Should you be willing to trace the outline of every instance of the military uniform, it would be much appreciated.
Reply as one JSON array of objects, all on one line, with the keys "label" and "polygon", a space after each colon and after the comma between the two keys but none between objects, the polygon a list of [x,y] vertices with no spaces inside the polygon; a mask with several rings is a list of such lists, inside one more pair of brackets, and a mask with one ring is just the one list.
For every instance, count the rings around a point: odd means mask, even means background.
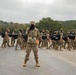
[{"label": "military uniform", "polygon": [[55,46],[55,42],[53,36],[54,38],[54,33],[50,33],[50,39],[51,43],[49,47],[48,46],[49,50],[51,46],[53,49]]},{"label": "military uniform", "polygon": [[68,47],[68,38],[67,33],[65,36],[64,34],[62,38],[63,40],[63,46],[65,50],[67,44]]},{"label": "military uniform", "polygon": [[61,29],[59,33],[60,33],[60,43],[59,41],[60,45],[60,51],[63,46],[64,40],[63,42],[63,38],[64,32],[63,34],[63,29]]},{"label": "military uniform", "polygon": [[[15,43],[15,39],[12,35],[11,37],[11,46],[13,47]],[[16,33],[13,31],[12,34],[13,35]]]},{"label": "military uniform", "polygon": [[75,49],[76,45],[76,38],[75,40],[76,36],[75,32],[71,31],[73,32],[70,32],[68,36],[69,38],[69,44],[68,45],[70,51],[71,48]]},{"label": "military uniform", "polygon": [[40,34],[39,42],[38,47],[39,48],[41,48],[42,39],[42,35]]},{"label": "military uniform", "polygon": [[0,47],[6,47],[6,43],[8,46],[9,47],[10,47],[9,43],[9,39],[8,32],[6,30],[5,35],[3,39],[2,46]]},{"label": "military uniform", "polygon": [[22,39],[22,43],[21,48],[22,50],[26,48],[27,44],[27,42],[23,37]]},{"label": "military uniform", "polygon": [[23,67],[26,67],[26,64],[29,59],[29,57],[31,50],[33,50],[34,56],[36,62],[36,66],[39,67],[41,66],[39,66],[38,57],[38,50],[36,40],[37,39],[40,37],[40,33],[38,29],[36,28],[35,28],[32,30],[29,29],[31,28],[27,28],[26,33],[28,36],[27,45],[26,50],[26,54]]},{"label": "military uniform", "polygon": [[76,50],[76,37],[75,35],[74,45],[75,43],[74,50]]},{"label": "military uniform", "polygon": [[46,30],[47,39],[46,43],[47,41],[46,45],[46,49],[49,49],[50,38],[50,34],[49,30]]},{"label": "military uniform", "polygon": [[72,40],[72,46],[75,51],[76,47],[76,33],[75,29],[73,29],[72,34],[74,36],[74,40]]},{"label": "military uniform", "polygon": [[[59,44],[61,46],[60,39],[60,35],[58,31],[55,31],[55,35],[54,33],[53,38],[54,42],[53,40],[54,44],[53,42],[54,46],[53,48],[56,50],[58,50]],[[60,48],[61,51],[61,47]]]},{"label": "military uniform", "polygon": [[25,32],[23,32],[22,35],[23,36],[22,39],[22,44],[21,48],[22,50],[26,48],[27,44],[27,38],[28,38]]},{"label": "military uniform", "polygon": [[48,49],[48,40],[46,31],[43,29],[41,33],[41,35],[42,43],[41,48],[43,47],[47,47],[45,48]]},{"label": "military uniform", "polygon": [[16,50],[18,50],[17,47],[19,45],[21,49],[22,43],[22,37],[23,39],[22,34],[19,30],[19,32],[16,44],[15,49]]}]

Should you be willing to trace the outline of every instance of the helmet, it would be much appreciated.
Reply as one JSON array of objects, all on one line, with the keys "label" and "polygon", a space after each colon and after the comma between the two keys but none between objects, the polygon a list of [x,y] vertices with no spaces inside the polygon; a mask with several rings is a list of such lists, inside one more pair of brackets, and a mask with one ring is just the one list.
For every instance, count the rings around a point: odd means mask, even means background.
[{"label": "helmet", "polygon": [[5,29],[7,30],[5,31],[10,32],[10,29],[8,28]]},{"label": "helmet", "polygon": [[59,30],[64,30],[62,28]]},{"label": "helmet", "polygon": [[31,20],[30,25],[33,24],[35,25],[35,23],[36,22],[32,21]]}]

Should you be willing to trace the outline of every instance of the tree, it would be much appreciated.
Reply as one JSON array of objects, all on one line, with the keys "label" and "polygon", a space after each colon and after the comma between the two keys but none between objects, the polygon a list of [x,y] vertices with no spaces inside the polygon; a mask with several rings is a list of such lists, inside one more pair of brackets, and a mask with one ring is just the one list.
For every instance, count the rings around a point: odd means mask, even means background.
[{"label": "tree", "polygon": [[39,29],[40,30],[44,29],[47,30],[51,31],[54,30],[58,30],[63,26],[61,24],[56,21],[53,20],[49,17],[45,18],[42,18],[36,25]]}]

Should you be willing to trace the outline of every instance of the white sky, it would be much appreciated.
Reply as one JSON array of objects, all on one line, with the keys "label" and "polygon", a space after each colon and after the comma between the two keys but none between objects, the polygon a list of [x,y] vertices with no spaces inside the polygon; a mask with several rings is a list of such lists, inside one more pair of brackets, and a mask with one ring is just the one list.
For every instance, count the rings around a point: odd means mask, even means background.
[{"label": "white sky", "polygon": [[29,21],[33,20],[37,22],[43,18],[44,17],[50,17],[55,20],[76,20],[76,0],[0,0],[0,20],[6,21],[11,22],[9,21],[15,22],[24,23],[31,22]]}]

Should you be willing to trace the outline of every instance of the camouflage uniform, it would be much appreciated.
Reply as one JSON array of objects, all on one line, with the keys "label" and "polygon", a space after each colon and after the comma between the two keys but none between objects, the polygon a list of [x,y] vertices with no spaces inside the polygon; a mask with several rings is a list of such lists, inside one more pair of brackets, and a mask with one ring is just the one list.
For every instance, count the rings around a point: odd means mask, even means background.
[{"label": "camouflage uniform", "polygon": [[22,50],[26,48],[27,44],[27,42],[23,37],[22,39],[22,43],[21,48]]},{"label": "camouflage uniform", "polygon": [[38,47],[39,49],[41,47],[42,37],[40,33],[40,35]]},{"label": "camouflage uniform", "polygon": [[48,44],[47,35],[46,31],[43,29],[41,33],[42,43],[41,48],[44,47],[46,47],[46,50],[48,48]]},{"label": "camouflage uniform", "polygon": [[53,38],[54,33],[52,33],[54,32],[50,33],[50,39],[51,43],[49,47],[48,46],[49,50],[51,46],[53,49],[55,46],[55,42]]},{"label": "camouflage uniform", "polygon": [[63,40],[63,33],[64,35],[63,30],[62,28],[60,31],[60,51],[63,46],[64,41]]},{"label": "camouflage uniform", "polygon": [[72,34],[75,38],[73,39],[71,39],[71,43],[74,50],[75,50],[76,46],[76,34],[75,29],[73,29]]},{"label": "camouflage uniform", "polygon": [[22,50],[26,48],[27,44],[27,38],[28,38],[25,32],[23,32],[22,35],[23,36],[22,39],[22,44],[21,48]]},{"label": "camouflage uniform", "polygon": [[16,29],[14,29],[12,33],[11,40],[11,46],[14,46],[15,42],[15,39],[18,39],[13,36],[17,36],[18,38],[18,34]]},{"label": "camouflage uniform", "polygon": [[[11,36],[11,46],[13,47],[15,43],[15,40],[13,36]],[[13,31],[12,34],[13,35],[16,33]]]},{"label": "camouflage uniform", "polygon": [[65,50],[66,46],[67,44],[68,46],[68,38],[67,34],[65,35],[64,35],[62,39],[63,39],[63,46]]},{"label": "camouflage uniform", "polygon": [[54,38],[54,49],[57,50],[58,50],[59,44],[60,46],[60,51],[61,49],[61,44],[60,39],[60,35],[58,31],[55,31]]},{"label": "camouflage uniform", "polygon": [[49,49],[48,43],[50,43],[50,34],[49,30],[46,30],[47,39],[46,44],[46,49]]},{"label": "camouflage uniform", "polygon": [[19,45],[21,49],[22,41],[22,37],[23,39],[22,34],[19,30],[19,32],[16,44],[15,49],[16,51],[17,49],[18,44]]},{"label": "camouflage uniform", "polygon": [[74,45],[75,44],[74,48],[76,51],[76,37],[75,35]]},{"label": "camouflage uniform", "polygon": [[40,37],[40,33],[38,29],[36,28],[32,29],[34,30],[28,30],[31,28],[27,28],[26,33],[28,36],[27,45],[26,50],[26,54],[23,67],[25,67],[28,60],[29,60],[29,56],[32,49],[33,50],[34,56],[36,62],[36,66],[39,67],[39,66],[38,62],[39,64],[38,59],[38,50],[36,40],[37,39]]},{"label": "camouflage uniform", "polygon": [[10,47],[9,42],[9,37],[7,31],[5,33],[5,37],[3,39],[2,46],[0,47],[6,47],[6,43],[8,46],[9,47]]},{"label": "camouflage uniform", "polygon": [[76,45],[76,33],[73,31],[69,33],[68,38],[69,36],[69,40],[68,47],[70,51],[71,48],[75,49]]}]

